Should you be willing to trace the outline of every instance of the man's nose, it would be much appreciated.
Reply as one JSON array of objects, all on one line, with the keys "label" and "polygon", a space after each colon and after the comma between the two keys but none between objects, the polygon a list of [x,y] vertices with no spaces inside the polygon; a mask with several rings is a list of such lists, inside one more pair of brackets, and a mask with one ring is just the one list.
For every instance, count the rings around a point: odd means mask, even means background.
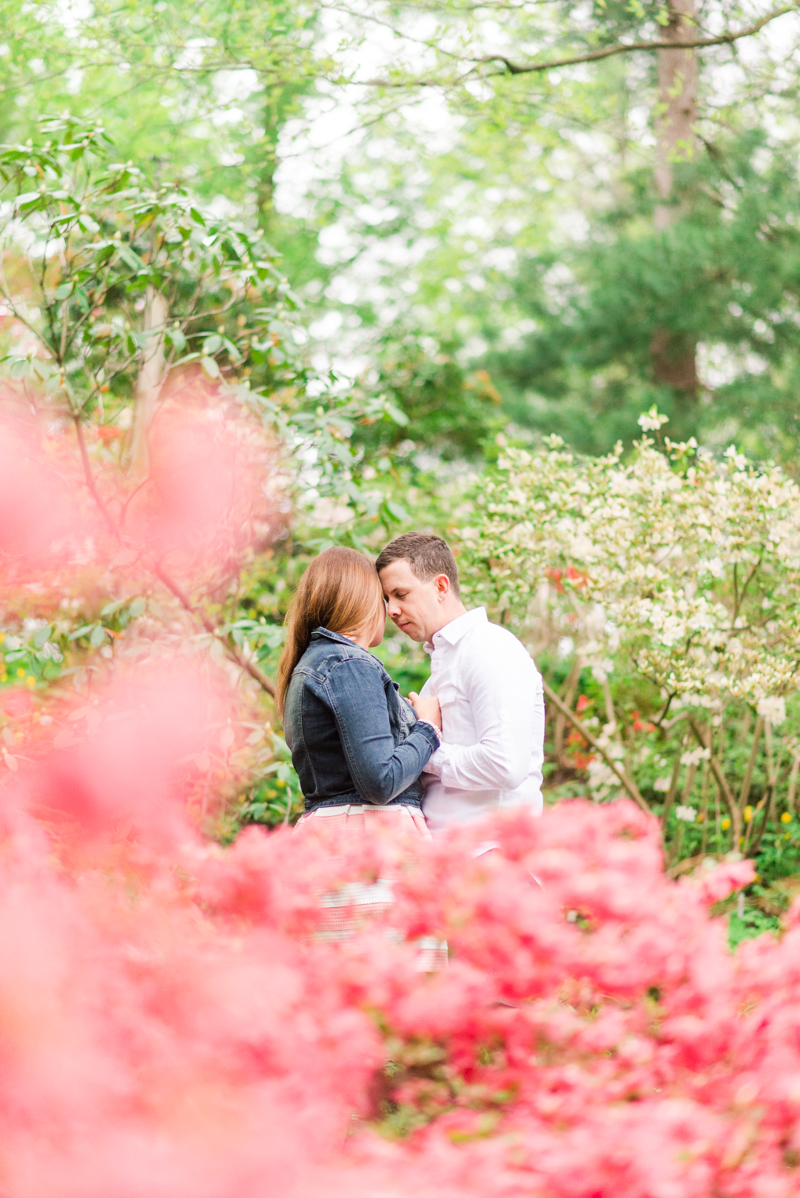
[{"label": "man's nose", "polygon": [[400,615],[400,605],[395,601],[390,598],[387,602],[387,613],[390,618],[394,620]]}]

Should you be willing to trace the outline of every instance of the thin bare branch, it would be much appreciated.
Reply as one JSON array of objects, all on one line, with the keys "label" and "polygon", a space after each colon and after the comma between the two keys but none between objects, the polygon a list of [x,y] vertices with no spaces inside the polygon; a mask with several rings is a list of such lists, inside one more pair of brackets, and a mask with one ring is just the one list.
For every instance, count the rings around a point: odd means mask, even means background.
[{"label": "thin bare branch", "polygon": [[157,563],[154,567],[154,572],[163,584],[190,615],[199,620],[206,632],[217,640],[223,647],[226,653],[239,667],[250,675],[266,693],[273,697],[277,694],[275,684],[256,664],[245,657],[214,624],[203,610],[195,606],[177,582],[168,575],[161,564]]},{"label": "thin bare branch", "polygon": [[103,516],[112,534],[119,540],[120,536],[119,530],[99,491],[91,468],[79,413],[73,410],[73,418],[86,485]]},{"label": "thin bare branch", "polygon": [[[587,63],[595,62],[620,55],[638,52],[652,53],[661,50],[682,50],[707,48],[720,45],[729,45],[757,33],[768,24],[779,17],[800,10],[800,4],[793,3],[776,9],[746,27],[711,37],[688,39],[679,43],[662,39],[617,44],[581,54],[529,63],[519,63],[500,53],[474,57],[463,57],[460,61],[473,63],[477,66],[496,62],[502,64],[502,69],[488,72],[480,78],[509,74],[513,76],[542,72]],[[363,85],[389,88],[425,86],[451,86],[466,79],[466,75],[456,80],[418,78],[406,80],[380,78],[364,81]]]},{"label": "thin bare branch", "polygon": [[636,785],[610,756],[606,750],[578,716],[564,702],[547,682],[543,679],[543,687],[548,698],[562,714],[600,755],[630,796],[645,813],[651,814],[649,807],[641,795]]},{"label": "thin bare branch", "polygon": [[746,805],[749,797],[754,769],[758,751],[760,739],[765,726],[764,717],[758,714],[753,736],[750,755],[742,783],[738,800],[739,807],[743,809]]},{"label": "thin bare branch", "polygon": [[710,731],[706,734],[691,716],[689,722],[693,733],[699,744],[704,748],[709,750],[711,768],[729,811],[733,827],[734,845],[738,849],[741,832],[741,813],[729,786],[720,762],[713,752]]}]

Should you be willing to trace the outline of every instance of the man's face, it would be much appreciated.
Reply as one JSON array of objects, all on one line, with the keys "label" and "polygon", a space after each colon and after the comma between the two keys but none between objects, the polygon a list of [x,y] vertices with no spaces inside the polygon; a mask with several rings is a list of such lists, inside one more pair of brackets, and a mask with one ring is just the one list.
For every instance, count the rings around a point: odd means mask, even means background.
[{"label": "man's face", "polygon": [[387,613],[397,627],[415,641],[422,642],[430,639],[441,623],[441,603],[442,577],[446,585],[450,583],[444,575],[424,582],[415,576],[408,561],[403,559],[389,563],[379,574],[387,603]]}]

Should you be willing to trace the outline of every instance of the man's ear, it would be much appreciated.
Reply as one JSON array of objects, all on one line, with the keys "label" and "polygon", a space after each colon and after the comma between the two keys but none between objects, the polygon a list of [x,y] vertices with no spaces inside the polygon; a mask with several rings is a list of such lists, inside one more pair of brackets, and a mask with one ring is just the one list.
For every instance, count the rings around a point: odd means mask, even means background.
[{"label": "man's ear", "polygon": [[446,574],[441,574],[436,577],[435,582],[437,593],[437,597],[440,601],[445,599],[450,592],[451,586],[449,578]]}]

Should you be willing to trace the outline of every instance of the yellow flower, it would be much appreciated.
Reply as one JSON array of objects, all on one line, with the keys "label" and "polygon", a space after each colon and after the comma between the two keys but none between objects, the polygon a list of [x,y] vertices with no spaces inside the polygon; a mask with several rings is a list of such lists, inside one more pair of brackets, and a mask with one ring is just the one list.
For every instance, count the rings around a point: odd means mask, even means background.
[{"label": "yellow flower", "polygon": [[721,822],[721,828],[726,831],[730,826],[731,822],[729,818],[724,818]]},{"label": "yellow flower", "polygon": [[752,806],[748,805],[744,807],[743,815],[745,823],[750,822],[753,814],[753,810]]},{"label": "yellow flower", "polygon": [[27,686],[32,687],[36,685],[36,680],[34,676],[28,676],[24,679]]},{"label": "yellow flower", "polygon": [[18,667],[16,672],[18,677],[23,677],[25,674],[25,669],[22,667]]},{"label": "yellow flower", "polygon": [[788,832],[784,834],[784,838],[785,840],[789,840],[790,839],[790,835]]},{"label": "yellow flower", "polygon": [[783,812],[780,818],[782,822],[787,823],[791,822],[792,815],[788,812]]}]

